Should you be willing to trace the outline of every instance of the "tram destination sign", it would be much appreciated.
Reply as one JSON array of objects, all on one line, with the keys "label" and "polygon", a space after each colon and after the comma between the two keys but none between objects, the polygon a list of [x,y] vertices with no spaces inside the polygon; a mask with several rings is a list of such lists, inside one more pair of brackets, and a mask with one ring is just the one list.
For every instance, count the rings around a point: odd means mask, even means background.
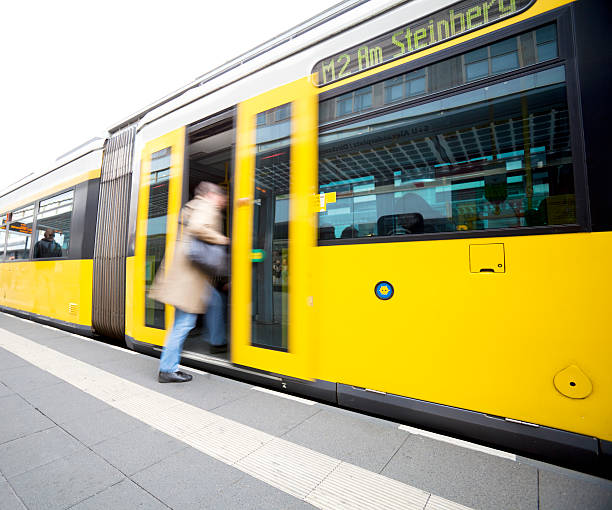
[{"label": "tram destination sign", "polygon": [[517,14],[530,6],[536,0],[464,0],[411,23],[399,27],[382,35],[350,48],[318,62],[311,72],[317,76],[316,86],[323,86],[402,57],[418,52],[435,45]]}]

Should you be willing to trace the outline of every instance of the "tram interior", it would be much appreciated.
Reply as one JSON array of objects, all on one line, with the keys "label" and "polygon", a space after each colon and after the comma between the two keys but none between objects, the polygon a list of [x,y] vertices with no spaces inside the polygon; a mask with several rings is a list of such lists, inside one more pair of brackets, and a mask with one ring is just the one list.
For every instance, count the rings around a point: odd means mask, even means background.
[{"label": "tram interior", "polygon": [[[189,199],[193,199],[195,187],[202,181],[207,181],[218,185],[225,189],[229,200],[231,189],[230,181],[235,130],[232,118],[206,125],[200,129],[195,129],[190,133],[187,150],[188,163],[188,181]],[[213,356],[220,359],[229,359],[229,351],[223,352],[212,353],[209,346],[209,336],[205,323],[204,316],[199,316],[195,327],[186,340],[184,346],[184,352],[191,354]],[[226,301],[225,319],[227,334],[225,338],[229,338],[228,322],[229,318],[229,282],[227,278],[218,278],[214,284]],[[230,228],[229,206],[223,213],[223,233],[229,236]]]}]

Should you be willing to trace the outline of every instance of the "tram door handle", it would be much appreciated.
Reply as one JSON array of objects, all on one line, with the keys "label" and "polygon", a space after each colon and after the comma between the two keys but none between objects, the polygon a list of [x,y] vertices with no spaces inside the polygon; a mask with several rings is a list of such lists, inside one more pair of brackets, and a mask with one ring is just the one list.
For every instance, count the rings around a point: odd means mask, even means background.
[{"label": "tram door handle", "polygon": [[486,244],[469,244],[469,254],[470,272],[475,273],[505,273],[506,268],[504,243],[490,243]]}]

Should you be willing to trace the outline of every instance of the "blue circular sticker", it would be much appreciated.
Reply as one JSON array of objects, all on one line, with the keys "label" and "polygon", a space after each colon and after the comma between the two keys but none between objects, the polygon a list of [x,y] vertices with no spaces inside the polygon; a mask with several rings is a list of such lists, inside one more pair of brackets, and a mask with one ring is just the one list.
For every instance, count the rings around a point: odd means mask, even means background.
[{"label": "blue circular sticker", "polygon": [[385,281],[381,281],[376,284],[375,289],[375,293],[378,298],[382,300],[388,300],[393,296],[394,292],[394,288],[389,282]]}]

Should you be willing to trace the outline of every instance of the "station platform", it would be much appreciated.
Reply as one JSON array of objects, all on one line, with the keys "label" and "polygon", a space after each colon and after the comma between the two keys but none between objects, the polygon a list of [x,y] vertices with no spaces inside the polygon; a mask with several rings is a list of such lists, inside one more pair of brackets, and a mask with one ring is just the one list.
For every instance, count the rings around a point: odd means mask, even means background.
[{"label": "station platform", "polygon": [[158,384],[156,358],[0,313],[0,509],[135,509],[424,509],[428,510],[479,509],[612,509],[612,482],[589,475],[451,438],[185,367],[195,378],[186,384]]}]

